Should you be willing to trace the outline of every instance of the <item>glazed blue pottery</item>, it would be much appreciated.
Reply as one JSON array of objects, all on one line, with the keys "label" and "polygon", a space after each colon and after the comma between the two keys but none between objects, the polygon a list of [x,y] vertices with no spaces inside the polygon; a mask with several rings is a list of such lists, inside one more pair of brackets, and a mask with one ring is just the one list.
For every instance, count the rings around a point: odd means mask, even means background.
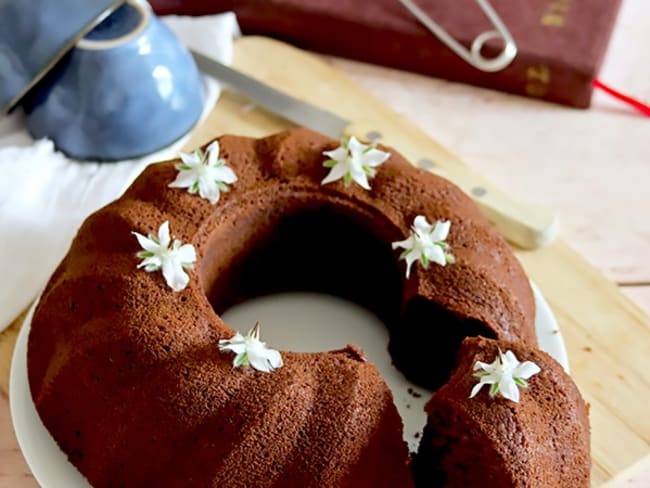
[{"label": "glazed blue pottery", "polygon": [[126,0],[0,0],[0,113],[5,112],[12,108],[49,70],[59,60],[87,33]]},{"label": "glazed blue pottery", "polygon": [[129,0],[81,40],[73,50],[44,79],[24,103],[28,129],[35,138],[47,137],[53,140],[58,149],[74,159],[106,161],[122,160],[147,154],[168,145],[188,132],[198,120],[203,106],[201,80],[197,69],[190,55],[168,28],[159,21],[147,6],[136,0]]}]

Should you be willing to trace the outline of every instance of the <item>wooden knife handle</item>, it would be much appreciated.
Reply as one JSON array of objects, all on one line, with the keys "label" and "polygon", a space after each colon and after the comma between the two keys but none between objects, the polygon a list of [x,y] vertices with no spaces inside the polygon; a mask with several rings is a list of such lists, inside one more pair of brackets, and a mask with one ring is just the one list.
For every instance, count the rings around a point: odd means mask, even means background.
[{"label": "wooden knife handle", "polygon": [[558,230],[558,222],[556,217],[548,208],[516,200],[500,190],[484,178],[466,167],[440,168],[434,166],[431,171],[452,181],[474,199],[486,216],[506,239],[524,249],[536,249],[549,243],[556,237]]}]

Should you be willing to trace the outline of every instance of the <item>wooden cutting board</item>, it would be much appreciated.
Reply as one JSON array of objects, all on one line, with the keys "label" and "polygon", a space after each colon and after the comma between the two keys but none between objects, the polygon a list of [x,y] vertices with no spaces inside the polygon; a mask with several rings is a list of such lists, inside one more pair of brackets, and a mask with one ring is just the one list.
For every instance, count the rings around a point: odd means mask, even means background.
[{"label": "wooden cutting board", "polygon": [[[530,277],[538,284],[556,315],[567,345],[573,376],[591,407],[593,472],[593,486],[600,486],[650,452],[650,416],[647,411],[650,400],[650,319],[609,281],[564,243],[560,241],[536,251],[516,251]],[[394,146],[413,162],[426,158],[452,176],[464,164],[421,131],[318,58],[282,43],[261,37],[246,37],[237,41],[235,47],[235,67],[294,96],[327,108],[354,121],[353,132],[361,136],[375,130],[382,135],[382,142]],[[222,133],[262,136],[290,127],[290,123],[261,109],[250,106],[247,100],[238,95],[226,92],[204,124],[195,130],[188,147],[192,148]],[[20,317],[0,337],[0,388],[7,393],[10,357],[21,321]]]}]

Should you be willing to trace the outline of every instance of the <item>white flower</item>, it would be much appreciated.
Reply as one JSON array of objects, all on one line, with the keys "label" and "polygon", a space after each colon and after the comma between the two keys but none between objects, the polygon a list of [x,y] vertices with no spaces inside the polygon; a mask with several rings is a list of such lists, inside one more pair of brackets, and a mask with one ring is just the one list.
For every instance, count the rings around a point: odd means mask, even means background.
[{"label": "white flower", "polygon": [[183,290],[189,282],[189,277],[184,270],[193,268],[193,264],[196,260],[196,253],[194,247],[190,244],[183,245],[178,239],[171,240],[169,229],[169,222],[165,221],[159,228],[158,235],[150,234],[146,237],[136,232],[132,232],[136,237],[143,250],[137,253],[137,257],[143,259],[137,268],[143,268],[148,272],[153,272],[161,269],[167,284],[176,292]]},{"label": "white flower", "polygon": [[525,380],[542,371],[535,363],[528,361],[520,363],[510,349],[504,355],[499,348],[499,356],[489,365],[478,360],[474,366],[474,376],[479,379],[479,383],[474,386],[470,394],[470,398],[476,396],[484,384],[491,385],[489,392],[489,396],[493,398],[498,394],[507,399],[518,402],[520,397],[519,387],[527,388],[528,384]]},{"label": "white flower", "polygon": [[366,145],[361,143],[353,136],[347,141],[342,141],[341,146],[334,150],[322,152],[329,158],[323,165],[331,169],[329,173],[321,182],[322,185],[330,183],[343,178],[346,188],[353,181],[360,185],[363,189],[370,190],[368,179],[374,177],[376,173],[376,168],[384,162],[390,157],[390,153],[385,152],[377,149],[374,144]]},{"label": "white flower", "polygon": [[228,185],[237,181],[237,177],[232,169],[226,165],[226,161],[219,158],[220,147],[218,141],[214,141],[207,148],[207,157],[200,148],[190,154],[180,153],[181,163],[176,164],[175,168],[179,171],[175,180],[168,186],[172,188],[188,188],[189,193],[194,194],[198,192],[201,197],[209,200],[211,204],[216,204],[219,200],[221,192],[229,191]]},{"label": "white flower", "polygon": [[233,338],[218,341],[220,351],[233,351],[236,355],[233,362],[233,367],[250,366],[257,370],[265,372],[270,372],[277,368],[283,366],[281,354],[276,350],[267,348],[265,343],[259,341],[259,323],[258,322],[244,338],[238,331]]},{"label": "white flower", "polygon": [[429,262],[432,261],[442,266],[455,262],[454,256],[448,252],[450,246],[445,242],[449,233],[451,222],[438,220],[434,225],[429,224],[427,220],[424,216],[420,215],[414,219],[411,235],[405,240],[392,243],[393,249],[402,248],[406,250],[400,255],[400,259],[405,259],[407,263],[406,276],[409,279],[411,266],[415,261],[419,260],[425,269],[428,269]]}]

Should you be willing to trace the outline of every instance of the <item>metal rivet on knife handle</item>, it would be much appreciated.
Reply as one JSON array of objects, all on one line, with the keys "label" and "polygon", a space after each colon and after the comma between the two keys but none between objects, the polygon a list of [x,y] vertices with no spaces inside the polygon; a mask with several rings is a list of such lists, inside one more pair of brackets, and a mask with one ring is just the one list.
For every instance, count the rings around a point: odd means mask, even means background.
[{"label": "metal rivet on knife handle", "polygon": [[476,197],[481,197],[487,194],[487,190],[484,188],[479,186],[471,189],[471,194]]},{"label": "metal rivet on knife handle", "polygon": [[371,142],[376,142],[382,138],[382,134],[380,132],[376,131],[370,131],[364,136]]},{"label": "metal rivet on knife handle", "polygon": [[429,159],[424,158],[419,160],[416,164],[418,167],[424,170],[431,170],[435,167],[435,163]]}]

